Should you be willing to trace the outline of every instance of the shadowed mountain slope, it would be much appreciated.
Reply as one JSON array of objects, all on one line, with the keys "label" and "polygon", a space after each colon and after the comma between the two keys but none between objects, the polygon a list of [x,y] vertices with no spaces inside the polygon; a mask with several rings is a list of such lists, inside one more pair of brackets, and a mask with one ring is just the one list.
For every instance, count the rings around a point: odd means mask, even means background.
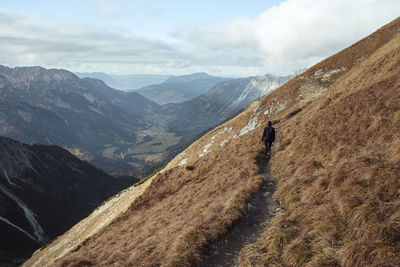
[{"label": "shadowed mountain slope", "polygon": [[110,196],[136,182],[135,178],[116,178],[108,175],[85,162],[80,160],[65,150],[56,146],[28,145],[0,136],[0,200],[1,204],[0,211],[0,265],[7,263],[13,265],[17,263],[19,258],[25,259],[31,255],[34,250],[45,244],[50,240],[63,233],[80,220],[85,217],[96,207]]},{"label": "shadowed mountain slope", "polygon": [[251,104],[247,110],[209,132],[177,156],[161,171],[144,183],[119,196],[112,204],[123,206],[122,211],[100,226],[91,228],[92,232],[79,235],[82,224],[77,224],[67,234],[80,236],[73,241],[67,235],[61,236],[26,262],[25,266],[127,265],[138,266],[189,266],[200,260],[207,246],[216,242],[246,213],[247,205],[262,184],[261,171],[257,162],[265,151],[260,140],[263,127],[269,119],[273,121],[282,140],[274,149],[271,164],[272,175],[278,180],[276,196],[284,210],[267,225],[261,240],[243,249],[240,265],[245,266],[329,266],[400,265],[399,213],[399,181],[400,79],[400,19],[397,19],[361,41],[314,66],[257,102]]}]

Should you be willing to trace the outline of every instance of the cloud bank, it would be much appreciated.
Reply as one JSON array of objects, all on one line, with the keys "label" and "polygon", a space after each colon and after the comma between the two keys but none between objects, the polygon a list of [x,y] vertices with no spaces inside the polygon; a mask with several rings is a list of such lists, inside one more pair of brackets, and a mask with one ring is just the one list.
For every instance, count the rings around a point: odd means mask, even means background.
[{"label": "cloud bank", "polygon": [[[400,1],[386,0],[324,0],[320,1],[306,0],[287,0],[278,6],[274,6],[264,12],[255,20],[243,19],[236,20],[226,25],[201,29],[190,32],[178,32],[177,36],[199,49],[223,52],[228,51],[231,56],[240,55],[245,52],[249,57],[247,61],[242,62],[251,63],[263,72],[278,73],[285,73],[308,67],[352,44],[397,17],[400,10]],[[257,64],[261,62],[261,67]]]},{"label": "cloud bank", "polygon": [[12,66],[40,65],[45,67],[64,68],[76,71],[101,71],[111,73],[157,73],[180,74],[198,71],[204,71],[214,74],[243,76],[267,73],[284,74],[308,67],[324,58],[337,52],[394,19],[398,16],[400,9],[400,0],[323,0],[319,1],[305,0],[288,0],[263,12],[256,19],[240,18],[223,25],[210,25],[195,29],[187,28],[183,25],[166,40],[150,34],[143,36],[136,35],[133,30],[100,27],[79,22],[52,21],[0,9],[0,64]]}]

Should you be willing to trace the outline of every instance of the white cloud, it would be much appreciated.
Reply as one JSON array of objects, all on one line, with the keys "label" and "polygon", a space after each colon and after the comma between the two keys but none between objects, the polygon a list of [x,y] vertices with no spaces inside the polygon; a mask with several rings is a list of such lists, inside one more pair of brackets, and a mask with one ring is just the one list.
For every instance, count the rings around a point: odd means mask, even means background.
[{"label": "white cloud", "polygon": [[325,0],[321,1],[305,0],[289,0],[264,12],[254,23],[255,34],[259,42],[259,48],[267,64],[271,63],[281,71],[288,69],[293,70],[303,64],[307,66],[336,52],[352,44],[398,16],[400,9],[400,1],[382,0]]},{"label": "white cloud", "polygon": [[[230,57],[225,57],[228,61],[244,53],[250,57],[257,58],[262,62],[262,66],[258,70],[265,73],[287,73],[309,66],[350,45],[397,17],[400,10],[400,0],[322,0],[318,1],[310,0],[287,0],[278,6],[274,6],[264,12],[257,18],[253,20],[244,19],[236,20],[222,26],[204,28],[189,32],[177,32],[176,37],[185,38],[191,46],[200,47],[204,50],[224,50],[229,51]],[[237,59],[242,61],[242,56]]]},{"label": "white cloud", "polygon": [[163,41],[154,38],[135,35],[129,32],[115,29],[107,29],[77,22],[53,21],[48,21],[25,15],[17,14],[0,9],[0,38],[1,46],[0,53],[1,63],[12,66],[25,65],[41,65],[47,67],[57,67],[61,68],[101,70],[106,71],[110,70],[126,72],[130,69],[140,68],[155,69],[163,66],[178,67],[185,59],[180,57],[173,47]]},{"label": "white cloud", "polygon": [[[174,74],[204,71],[221,75],[251,75],[267,73],[284,74],[309,66],[346,47],[397,17],[400,10],[400,0],[288,0],[263,12],[255,19],[241,18],[222,25],[210,25],[195,29],[187,29],[184,25],[165,41],[155,36],[139,36],[128,30],[107,28],[78,22],[52,21],[27,15],[17,14],[0,8],[0,63],[11,66],[32,65],[40,65],[46,67],[66,68],[76,71],[100,71],[112,73],[158,72]],[[113,6],[109,7],[106,0],[98,0],[97,5],[99,14],[105,16],[113,16]],[[118,0],[132,3],[135,0]]]}]

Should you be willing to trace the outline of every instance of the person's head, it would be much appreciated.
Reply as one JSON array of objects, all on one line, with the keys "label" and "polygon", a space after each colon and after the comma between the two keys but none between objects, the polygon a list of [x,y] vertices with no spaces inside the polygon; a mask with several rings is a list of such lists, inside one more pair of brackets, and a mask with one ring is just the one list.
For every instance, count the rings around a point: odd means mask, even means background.
[{"label": "person's head", "polygon": [[272,122],[270,121],[268,121],[268,126],[271,127],[272,126]]}]

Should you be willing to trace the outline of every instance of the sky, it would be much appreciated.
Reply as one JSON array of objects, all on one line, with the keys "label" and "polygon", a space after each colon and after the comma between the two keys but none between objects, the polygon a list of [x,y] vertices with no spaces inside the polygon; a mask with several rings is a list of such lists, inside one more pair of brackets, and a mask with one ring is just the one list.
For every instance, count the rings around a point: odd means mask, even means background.
[{"label": "sky", "polygon": [[77,72],[103,72],[111,74],[166,74],[179,75],[197,72],[206,72],[213,75],[239,77],[267,74],[285,75],[306,68],[343,49],[398,17],[400,13],[400,0],[392,0],[218,0],[187,1],[181,0],[71,0],[67,1],[55,0],[0,0],[0,64],[12,67],[21,66],[40,66],[48,68],[61,68]]}]

